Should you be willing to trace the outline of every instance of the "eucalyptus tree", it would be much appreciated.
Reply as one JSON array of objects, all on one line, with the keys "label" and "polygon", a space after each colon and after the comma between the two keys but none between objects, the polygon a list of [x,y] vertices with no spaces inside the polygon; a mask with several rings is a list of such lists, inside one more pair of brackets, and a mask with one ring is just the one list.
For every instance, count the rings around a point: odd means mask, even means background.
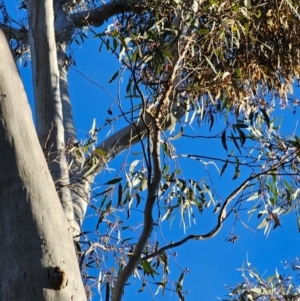
[{"label": "eucalyptus tree", "polygon": [[[142,276],[141,292],[150,278],[160,278],[154,283],[164,292],[168,287],[170,250],[193,240],[202,240],[215,237],[229,216],[235,214],[235,221],[239,220],[239,209],[245,200],[257,200],[250,213],[259,211],[260,225],[267,235],[272,227],[280,226],[280,216],[294,210],[299,221],[299,191],[297,187],[299,170],[299,138],[294,134],[282,138],[272,114],[276,106],[297,108],[298,102],[293,95],[293,82],[299,78],[299,1],[200,1],[114,1],[104,4],[97,1],[66,1],[62,0],[39,2],[30,0],[20,3],[20,9],[28,13],[28,21],[17,22],[10,17],[4,2],[1,3],[2,21],[0,74],[1,78],[1,228],[1,254],[6,260],[1,263],[1,295],[7,299],[58,300],[83,300],[102,287],[106,287],[106,300],[120,301],[128,279],[133,275]],[[79,141],[76,135],[69,92],[67,75],[73,59],[69,50],[72,43],[89,38],[92,34],[120,63],[120,67],[111,78],[110,83],[120,78],[126,81],[125,96],[117,95],[116,101],[120,114],[115,117],[109,108],[107,125],[122,119],[124,127],[98,144],[97,135],[99,129],[94,122],[86,141]],[[207,123],[210,131],[215,127],[217,118],[223,121],[221,130],[214,137],[228,154],[223,158],[195,152],[183,153],[172,144],[174,139],[212,139],[190,132],[195,126]],[[198,220],[201,213],[214,206],[215,224],[210,231],[203,233],[193,227],[194,234],[183,235],[182,239],[168,244],[158,235],[155,241],[149,237],[160,231],[162,223],[173,220],[177,213],[185,228],[188,220]],[[115,176],[104,183],[106,189],[98,191],[91,190],[95,177],[105,169],[113,159],[126,149],[130,150],[135,145],[139,146],[136,158],[127,168],[125,162]],[[35,130],[21,82],[13,60],[24,59],[29,51],[32,69],[36,120]],[[236,185],[228,195],[219,194],[215,179],[211,177],[208,164],[217,169],[220,176],[237,180]],[[185,177],[185,160],[199,162],[207,176],[196,179]],[[81,228],[89,206],[97,216],[93,231]],[[141,232],[136,231],[130,219],[134,207],[142,207]],[[184,299],[183,270],[174,288],[180,299]],[[109,272],[103,268],[100,257],[114,260]],[[99,268],[96,279],[89,275],[91,266]],[[107,19],[110,24],[101,32],[97,30]],[[130,108],[124,109],[122,98],[129,100]],[[227,240],[233,242],[238,238],[231,232]],[[139,233],[134,240],[127,234],[131,232]],[[12,54],[5,42],[5,36],[12,50]],[[228,170],[231,165],[234,171],[233,177]],[[96,206],[93,200],[101,197]]]}]

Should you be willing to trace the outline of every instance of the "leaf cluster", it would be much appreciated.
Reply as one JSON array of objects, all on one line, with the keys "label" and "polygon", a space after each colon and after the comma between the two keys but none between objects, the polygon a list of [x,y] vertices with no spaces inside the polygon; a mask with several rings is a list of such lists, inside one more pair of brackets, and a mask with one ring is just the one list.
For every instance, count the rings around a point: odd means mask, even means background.
[{"label": "leaf cluster", "polygon": [[201,2],[196,12],[191,9],[192,1],[152,1],[147,4],[147,10],[142,14],[125,14],[119,17],[119,27],[111,37],[114,45],[113,52],[120,46],[120,57],[125,65],[130,69],[133,75],[130,84],[142,84],[152,97],[153,103],[169,83],[166,79],[166,74],[176,69],[176,79],[173,83],[173,89],[172,98],[175,103],[179,100],[185,108],[189,105],[203,118],[204,113],[216,113],[224,109],[233,111],[239,117],[241,113],[248,117],[253,106],[265,109],[270,105],[269,96],[279,99],[281,107],[286,107],[292,88],[293,80],[299,78],[300,62],[298,36],[300,23],[299,14],[299,1],[265,1],[259,0],[251,1],[246,6],[239,1],[215,0]]}]

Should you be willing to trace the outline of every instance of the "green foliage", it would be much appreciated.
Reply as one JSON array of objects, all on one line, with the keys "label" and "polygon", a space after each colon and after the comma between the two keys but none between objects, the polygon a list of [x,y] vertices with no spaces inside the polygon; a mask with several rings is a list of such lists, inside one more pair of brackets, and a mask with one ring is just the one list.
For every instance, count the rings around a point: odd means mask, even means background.
[{"label": "green foliage", "polygon": [[[148,96],[148,101],[155,102],[160,93],[169,85],[168,78],[173,71],[176,75],[171,100],[179,103],[190,111],[195,110],[201,121],[206,117],[210,124],[210,128],[214,125],[215,113],[223,111],[231,111],[238,117],[249,118],[259,107],[268,125],[268,111],[274,104],[267,99],[272,95],[273,99],[279,98],[281,107],[285,107],[292,92],[292,83],[295,77],[299,79],[299,49],[298,40],[299,22],[297,1],[249,1],[249,6],[241,5],[240,1],[202,1],[197,12],[190,11],[191,3],[184,1],[166,1],[162,2],[148,2],[146,12],[141,14],[124,14],[118,20],[119,27],[110,34],[110,38],[104,41],[113,54],[119,48],[119,58],[131,72],[127,90],[129,95],[137,95],[141,85]],[[297,100],[292,98],[296,105]],[[109,46],[113,41],[113,47]]]},{"label": "green foliage", "polygon": [[[212,212],[216,215],[221,214],[225,203],[234,200],[226,217],[233,213],[236,221],[241,219],[239,209],[242,204],[249,204],[248,217],[257,216],[256,228],[264,230],[265,235],[269,235],[271,229],[281,226],[281,216],[294,210],[299,225],[300,216],[297,184],[299,171],[299,139],[293,135],[282,137],[279,132],[280,128],[272,116],[277,99],[281,107],[288,106],[288,100],[297,105],[296,100],[291,96],[293,79],[299,77],[299,46],[298,42],[299,22],[297,1],[245,1],[203,1],[196,12],[190,9],[192,1],[148,1],[143,13],[124,13],[119,17],[113,30],[96,35],[113,55],[122,63],[122,67],[110,78],[110,83],[127,70],[128,78],[125,99],[131,100],[130,122],[138,118],[149,108],[153,116],[166,116],[175,106],[184,110],[185,120],[181,122],[180,131],[176,134],[164,132],[164,140],[161,144],[162,152],[162,176],[154,213],[157,227],[168,220],[172,224],[178,219],[185,232],[206,212]],[[131,257],[137,240],[133,237],[136,230],[130,223],[130,219],[138,212],[145,201],[149,180],[153,174],[149,164],[149,149],[143,145],[143,150],[124,172],[124,177],[117,176],[106,183],[107,187],[99,208],[101,212],[96,229],[106,222],[106,245],[115,246],[111,251],[118,254],[113,265],[111,279],[117,277],[117,273]],[[154,280],[158,290],[165,292],[168,283],[172,282],[169,276],[169,256],[165,251],[157,252],[165,246],[160,238],[146,244],[143,253],[145,260],[141,260],[135,273],[143,279],[139,292],[143,291],[148,281]],[[198,138],[187,134],[186,128],[195,124],[208,125],[208,131],[213,132],[223,120],[224,124],[220,133],[212,136],[219,140],[226,153],[223,157],[216,158],[199,153],[180,154],[173,143],[174,139]],[[220,177],[229,177],[236,183],[237,193],[227,196],[220,196],[208,165],[214,166]],[[196,179],[185,178],[185,171],[181,168],[187,160],[197,163],[207,175]],[[267,294],[269,290],[253,287],[246,293],[242,284],[237,292],[243,289],[241,300],[255,300],[255,296]],[[175,283],[175,291],[181,301],[185,298],[182,289],[184,271]],[[234,242],[238,237],[231,233],[226,240]],[[117,244],[111,234],[113,229],[118,232]],[[146,142],[151,146],[151,138]],[[245,180],[246,185],[239,184]],[[223,226],[220,222],[216,227]],[[88,257],[83,260],[90,262]]]},{"label": "green foliage", "polygon": [[252,268],[248,262],[240,269],[242,273],[243,279],[242,283],[235,287],[229,287],[230,292],[227,299],[222,299],[225,301],[239,301],[250,300],[248,301],[257,300],[267,300],[271,301],[278,300],[282,300],[295,301],[299,299],[300,289],[298,283],[297,278],[299,278],[299,260],[297,260],[293,263],[286,263],[286,267],[290,269],[289,274],[281,274],[276,270],[274,275],[266,278],[263,278],[255,268]]}]

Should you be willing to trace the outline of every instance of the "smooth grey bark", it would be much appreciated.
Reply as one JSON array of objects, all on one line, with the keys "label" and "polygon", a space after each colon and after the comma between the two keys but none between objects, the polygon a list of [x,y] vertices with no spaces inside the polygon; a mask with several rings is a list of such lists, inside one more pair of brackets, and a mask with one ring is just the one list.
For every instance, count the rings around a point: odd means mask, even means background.
[{"label": "smooth grey bark", "polygon": [[[20,77],[5,37],[0,29],[0,167],[0,235],[1,239],[0,250],[1,259],[0,264],[0,292],[1,300],[35,301],[55,301],[86,300],[85,292],[83,287],[75,253],[72,236],[72,230],[69,225],[58,197],[35,131],[31,113]],[[60,272],[64,270],[67,281],[60,282],[54,275],[64,275]]]},{"label": "smooth grey bark", "polygon": [[[148,136],[146,125],[149,121],[148,119],[146,123],[141,119],[135,124],[129,125],[118,131],[111,136],[107,138],[96,147],[106,152],[105,161],[100,164],[93,174],[85,178],[82,176],[86,173],[86,169],[84,169],[80,172],[70,181],[75,183],[72,185],[72,198],[73,202],[75,219],[79,222],[81,227],[89,202],[91,189],[90,185],[93,181],[96,175],[101,171],[105,164],[107,164],[123,151],[143,140]],[[173,112],[173,114],[169,116],[163,124],[161,128],[166,129],[170,127],[172,122],[177,122],[184,116],[185,110],[181,107],[177,107]]]},{"label": "smooth grey bark", "polygon": [[59,79],[60,83],[60,92],[62,104],[63,124],[65,131],[65,146],[69,139],[77,140],[76,132],[73,119],[73,114],[71,102],[69,94],[69,90],[67,77],[69,65],[69,61],[66,55],[66,50],[67,46],[66,43],[61,43],[57,46],[59,47],[58,52]]},{"label": "smooth grey bark", "polygon": [[54,13],[52,1],[38,1],[30,0],[28,3],[29,33],[29,39],[32,61],[36,116],[36,129],[40,143],[45,152],[51,174],[60,196],[61,201],[66,215],[75,232],[79,232],[78,225],[74,220],[74,216],[71,192],[69,186],[69,174],[68,165],[65,153],[65,136],[63,118],[61,94],[60,93],[60,75],[58,67],[57,52],[57,48],[54,29]]},{"label": "smooth grey bark", "polygon": [[33,82],[35,99],[36,121],[36,129],[42,148],[49,150],[58,151],[64,148],[64,132],[63,125],[62,108],[60,96],[59,79],[59,72],[57,63],[56,44],[54,30],[54,13],[52,5],[52,1],[29,1],[28,5],[29,31],[29,41],[31,50]]},{"label": "smooth grey bark", "polygon": [[60,93],[62,108],[63,123],[65,135],[65,146],[69,139],[74,139],[76,142],[76,132],[74,124],[73,117],[72,108],[69,93],[68,81],[67,77],[70,63],[69,58],[67,54],[67,49],[72,37],[74,33],[75,26],[73,22],[70,17],[63,8],[63,3],[59,0],[54,1],[54,9],[56,18],[54,22],[56,39],[57,57],[59,73],[59,79]]},{"label": "smooth grey bark", "polygon": [[126,149],[142,140],[146,137],[146,125],[142,122],[137,123],[139,124],[133,125],[129,125],[125,127],[106,139],[96,147],[103,150],[106,154],[105,158],[105,162],[100,163],[98,167],[94,171],[90,176],[84,177],[84,175],[87,171],[88,167],[85,168],[76,175],[71,181],[73,182],[72,186],[72,195],[74,214],[75,218],[81,226],[84,219],[89,202],[90,199],[91,185],[95,177],[102,169],[104,165],[108,163],[119,154]]},{"label": "smooth grey bark", "polygon": [[145,7],[145,1],[139,0],[128,1],[126,0],[116,0],[103,4],[99,7],[89,10],[71,14],[70,18],[74,21],[75,26],[81,28],[86,25],[98,27],[102,25],[106,21],[110,18],[124,12],[128,12],[132,11],[137,13],[142,11]]}]

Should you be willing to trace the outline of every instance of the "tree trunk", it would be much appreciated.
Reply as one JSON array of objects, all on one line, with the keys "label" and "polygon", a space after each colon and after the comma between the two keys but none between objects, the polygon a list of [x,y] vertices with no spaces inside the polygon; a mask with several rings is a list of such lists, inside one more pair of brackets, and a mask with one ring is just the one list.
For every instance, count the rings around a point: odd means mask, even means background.
[{"label": "tree trunk", "polygon": [[54,186],[35,131],[30,110],[22,83],[10,50],[2,31],[0,31],[0,167],[0,235],[1,239],[0,250],[1,261],[0,292],[1,300],[51,301],[64,300],[86,300],[85,292],[83,287],[75,253],[71,231]]},{"label": "tree trunk", "polygon": [[67,161],[65,153],[65,133],[63,121],[63,113],[60,89],[60,77],[57,59],[57,49],[54,30],[54,20],[53,1],[35,1],[31,0],[28,2],[29,38],[33,71],[32,70],[36,112],[36,125],[38,137],[41,145],[45,152],[51,174],[58,191],[63,208],[71,226],[77,235],[79,231],[78,224],[75,222],[70,188],[69,173]]}]

